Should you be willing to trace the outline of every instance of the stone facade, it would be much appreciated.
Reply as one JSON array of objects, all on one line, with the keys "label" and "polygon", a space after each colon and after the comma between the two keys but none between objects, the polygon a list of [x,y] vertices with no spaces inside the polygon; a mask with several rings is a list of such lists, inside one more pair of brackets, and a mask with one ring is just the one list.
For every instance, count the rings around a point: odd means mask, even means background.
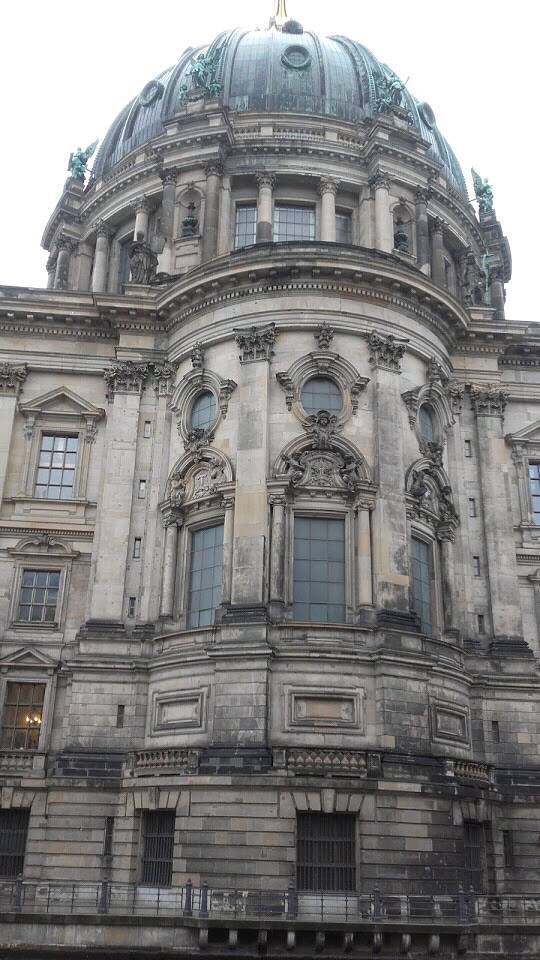
[{"label": "stone facade", "polygon": [[[540,461],[540,337],[528,323],[504,319],[504,299],[495,281],[477,297],[474,284],[486,250],[499,287],[509,279],[509,250],[494,212],[477,216],[427,151],[426,143],[397,106],[358,127],[343,120],[225,114],[216,100],[199,96],[180,104],[165,133],[132,149],[126,160],[84,185],[70,178],[46,230],[50,283],[43,291],[0,288],[0,643],[2,734],[0,778],[2,812],[28,817],[21,881],[3,865],[0,956],[147,957],[273,953],[443,958],[533,957],[540,951],[539,768],[540,513],[534,513],[532,478]],[[343,534],[337,607],[305,617],[298,585],[300,521],[336,522]],[[343,823],[353,822],[351,884],[300,881],[299,848],[305,824]],[[149,812],[172,814],[169,880],[161,885],[143,877]],[[313,210],[315,235],[273,244],[273,218],[279,205]],[[214,594],[194,600],[197,533],[221,530],[214,554]],[[138,238],[159,260],[148,284],[128,281],[125,246]],[[39,731],[31,737],[32,710],[13,726],[9,706],[32,685],[41,692]],[[331,382],[340,399],[331,409],[307,404],[306,385]],[[252,242],[235,248],[240,212],[247,206],[257,211]],[[72,461],[46,459],[54,438],[77,440]],[[336,211],[349,217],[350,242],[340,242]],[[211,405],[207,422],[194,417],[201,396]],[[52,574],[46,588],[25,578]]]}]

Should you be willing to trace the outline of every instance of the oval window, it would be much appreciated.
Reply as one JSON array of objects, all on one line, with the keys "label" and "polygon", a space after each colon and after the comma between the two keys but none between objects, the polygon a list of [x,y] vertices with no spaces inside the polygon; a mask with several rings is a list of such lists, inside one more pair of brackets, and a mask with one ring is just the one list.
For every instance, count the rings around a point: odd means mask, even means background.
[{"label": "oval window", "polygon": [[339,412],[342,408],[342,397],[341,392],[337,384],[329,378],[323,377],[311,377],[304,385],[301,392],[301,399],[305,412],[312,413],[322,410],[334,413]]},{"label": "oval window", "polygon": [[216,412],[216,403],[214,395],[209,391],[204,391],[194,401],[191,412],[191,429],[206,431],[214,423]]},{"label": "oval window", "polygon": [[418,419],[418,424],[420,433],[424,440],[432,443],[435,439],[435,424],[433,412],[428,406],[422,405],[419,410]]}]

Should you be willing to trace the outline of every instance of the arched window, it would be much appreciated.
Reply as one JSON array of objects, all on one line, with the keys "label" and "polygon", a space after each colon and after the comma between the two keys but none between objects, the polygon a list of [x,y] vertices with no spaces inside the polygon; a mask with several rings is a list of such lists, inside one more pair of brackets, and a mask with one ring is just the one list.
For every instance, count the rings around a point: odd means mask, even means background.
[{"label": "arched window", "polygon": [[335,413],[340,411],[343,405],[342,394],[337,384],[329,378],[325,377],[313,377],[308,379],[302,388],[301,395],[301,401],[305,411],[308,413],[315,413],[320,410],[324,410]]},{"label": "arched window", "polygon": [[418,424],[421,435],[423,439],[429,442],[434,442],[436,438],[436,432],[435,421],[433,412],[429,406],[423,403],[420,407],[418,415]]},{"label": "arched window", "polygon": [[211,391],[204,391],[198,395],[193,404],[191,412],[191,428],[194,430],[208,430],[212,425],[215,419],[216,413],[216,403],[214,395]]}]

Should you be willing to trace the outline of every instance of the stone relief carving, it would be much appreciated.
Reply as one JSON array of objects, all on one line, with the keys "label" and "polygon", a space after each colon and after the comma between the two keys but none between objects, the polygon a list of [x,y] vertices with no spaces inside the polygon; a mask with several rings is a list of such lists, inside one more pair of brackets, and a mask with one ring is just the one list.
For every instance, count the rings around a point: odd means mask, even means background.
[{"label": "stone relief carving", "polygon": [[119,362],[104,370],[103,374],[107,387],[107,396],[109,400],[113,399],[115,393],[141,393],[152,366],[148,363],[139,363],[129,360]]},{"label": "stone relief carving", "polygon": [[203,368],[204,364],[204,348],[202,342],[198,341],[193,347],[191,352],[190,357],[192,364],[193,369],[199,369]]},{"label": "stone relief carving", "polygon": [[17,365],[6,362],[0,363],[0,395],[5,394],[11,394],[18,396],[22,390],[22,386],[27,377],[28,371],[26,364]]},{"label": "stone relief carving", "polygon": [[438,540],[455,540],[455,531],[459,523],[459,516],[453,502],[452,490],[447,477],[440,465],[431,463],[426,458],[410,467],[406,480],[406,487],[408,495],[411,499],[409,513],[412,518],[420,519],[434,529]]},{"label": "stone relief carving", "polygon": [[322,323],[318,325],[314,333],[314,336],[320,349],[328,349],[334,337],[334,330],[325,320]]},{"label": "stone relief carving", "polygon": [[246,330],[235,330],[235,338],[242,352],[239,358],[241,363],[251,362],[261,360],[265,360],[270,361],[274,353],[273,347],[277,336],[274,322],[265,326],[257,327],[255,325]]},{"label": "stone relief carving", "polygon": [[342,429],[338,422],[337,417],[324,410],[321,410],[316,413],[308,417],[304,427],[308,435],[311,439],[311,447],[314,449],[330,449],[332,445],[332,438]]},{"label": "stone relief carving", "polygon": [[330,414],[326,411],[321,411],[309,417],[304,426],[307,436],[300,450],[294,450],[282,456],[285,476],[292,487],[311,487],[331,489],[356,495],[369,484],[368,472],[365,463],[351,452],[339,445],[338,434],[342,428],[335,415]]},{"label": "stone relief carving", "polygon": [[472,409],[476,416],[495,416],[503,419],[505,410],[509,397],[509,393],[501,388],[496,384],[491,383],[484,386],[470,384],[469,389]]},{"label": "stone relief carving", "polygon": [[405,352],[406,345],[409,340],[399,340],[392,335],[386,336],[382,336],[375,332],[371,332],[368,338],[369,354],[369,362],[375,367],[379,367],[396,372],[401,372],[401,360]]},{"label": "stone relief carving", "polygon": [[158,363],[152,365],[153,378],[154,384],[154,389],[157,394],[161,396],[169,395],[172,391],[176,373],[176,369],[174,365],[168,362]]},{"label": "stone relief carving", "polygon": [[183,457],[170,476],[167,486],[167,497],[169,505],[173,510],[177,510],[187,503],[215,496],[219,491],[222,485],[232,480],[232,471],[221,455],[214,451],[206,449],[196,451],[187,458]]}]

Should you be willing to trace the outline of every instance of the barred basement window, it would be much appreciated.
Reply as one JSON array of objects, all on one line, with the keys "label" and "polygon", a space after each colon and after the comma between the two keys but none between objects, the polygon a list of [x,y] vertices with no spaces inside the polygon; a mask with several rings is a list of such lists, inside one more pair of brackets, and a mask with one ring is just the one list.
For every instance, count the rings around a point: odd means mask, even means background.
[{"label": "barred basement window", "polygon": [[150,886],[170,887],[172,880],[175,816],[173,811],[144,811],[142,823],[143,854],[142,859],[141,883]]},{"label": "barred basement window", "polygon": [[9,878],[15,878],[23,874],[29,815],[29,810],[0,810],[0,877]]},{"label": "barred basement window", "polygon": [[2,722],[1,749],[18,750],[37,750],[40,736],[45,688],[45,684],[8,682]]},{"label": "barred basement window", "polygon": [[244,204],[236,207],[235,237],[234,246],[236,249],[255,244],[256,240],[257,205]]},{"label": "barred basement window", "polygon": [[491,837],[491,824],[464,819],[463,825],[464,835],[464,852],[465,884],[467,891],[471,886],[476,894],[488,894],[492,886],[493,865],[492,860]]},{"label": "barred basement window", "polygon": [[301,891],[322,891],[337,892],[354,891],[356,887],[356,844],[355,840],[356,818],[351,814],[328,814],[317,812],[298,812],[297,817],[297,888]]}]

